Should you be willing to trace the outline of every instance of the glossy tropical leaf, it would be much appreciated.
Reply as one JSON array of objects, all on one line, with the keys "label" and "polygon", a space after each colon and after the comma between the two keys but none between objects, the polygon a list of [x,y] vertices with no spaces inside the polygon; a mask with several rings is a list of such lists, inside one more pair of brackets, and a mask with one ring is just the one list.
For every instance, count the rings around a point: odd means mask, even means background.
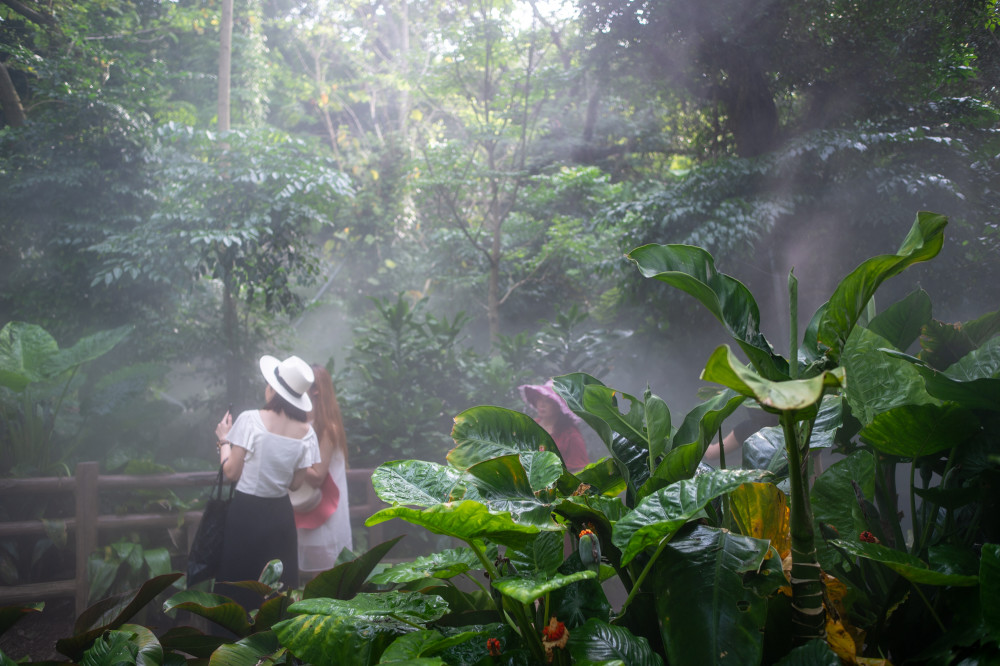
[{"label": "glossy tropical leaf", "polygon": [[698,526],[691,533],[668,544],[658,561],[655,571],[656,606],[668,663],[681,666],[728,663],[743,664],[760,664],[767,603],[751,589],[744,586],[743,577],[759,570],[768,551],[768,542],[704,526]]},{"label": "glossy tropical leaf", "polygon": [[744,469],[760,469],[768,471],[779,477],[786,477],[788,473],[788,464],[783,431],[780,427],[766,427],[751,435],[744,443],[742,454]]},{"label": "glossy tropical leaf", "polygon": [[463,643],[481,635],[478,631],[468,631],[445,637],[440,632],[433,630],[423,630],[409,633],[399,637],[386,649],[380,660],[380,664],[410,664],[419,665],[446,664],[439,658],[431,658],[430,656],[456,645]]},{"label": "glossy tropical leaf", "polygon": [[708,447],[716,436],[724,421],[746,400],[745,396],[727,389],[698,405],[688,413],[671,439],[668,451],[650,478],[638,493],[641,498],[674,482],[693,477]]},{"label": "glossy tropical leaf", "polygon": [[874,543],[864,543],[842,539],[835,539],[830,542],[850,554],[865,559],[880,563],[896,572],[913,583],[930,585],[947,586],[974,586],[980,581],[977,575],[971,575],[951,574],[933,570],[924,562],[915,556]]},{"label": "glossy tropical leaf", "polygon": [[536,492],[555,488],[563,477],[570,478],[559,456],[550,451],[533,451],[521,453],[518,457],[520,464],[527,476],[528,484],[531,489]]},{"label": "glossy tropical leaf", "polygon": [[44,609],[44,602],[34,602],[36,603],[11,606],[6,606],[0,607],[0,636],[4,633],[17,622],[29,614],[40,612]]},{"label": "glossy tropical leaf", "polygon": [[814,639],[800,646],[794,648],[777,662],[776,666],[842,666],[842,661],[830,648],[824,640]]},{"label": "glossy tropical leaf", "polygon": [[376,468],[372,475],[372,485],[379,498],[385,503],[427,507],[440,503],[462,498],[466,492],[462,481],[464,474],[459,470],[449,466],[417,460],[389,461]]},{"label": "glossy tropical leaf", "polygon": [[468,548],[448,549],[425,556],[419,557],[412,561],[400,563],[371,577],[371,582],[377,584],[398,584],[427,579],[448,579],[466,572],[482,568],[482,563],[472,549]]},{"label": "glossy tropical leaf", "polygon": [[746,483],[730,492],[728,506],[736,524],[738,533],[755,538],[769,541],[781,557],[788,556],[791,546],[790,537],[788,498],[772,483]]},{"label": "glossy tropical leaf", "polygon": [[705,506],[714,499],[733,490],[744,483],[761,481],[770,475],[766,472],[755,470],[713,470],[689,480],[679,481],[644,498],[634,510],[615,524],[612,533],[612,541],[622,552],[622,563],[626,564],[646,548],[657,546],[665,539],[669,540],[680,528],[703,512]]},{"label": "glossy tropical leaf", "polygon": [[529,416],[512,410],[490,406],[480,406],[466,410],[455,417],[452,437],[457,445],[447,455],[448,463],[460,469],[466,469],[479,462],[507,455],[530,451],[546,450],[559,453],[550,435]]},{"label": "glossy tropical leaf", "polygon": [[779,381],[771,381],[743,365],[733,354],[730,348],[724,345],[717,348],[711,355],[702,374],[702,380],[719,383],[747,397],[752,398],[768,411],[779,412],[801,412],[815,409],[827,388],[837,388],[843,384],[843,368],[837,368],[806,379]]},{"label": "glossy tropical leaf", "polygon": [[537,538],[520,548],[508,548],[504,553],[518,573],[530,573],[537,572],[549,574],[554,574],[563,561],[563,554],[565,534],[558,532],[541,532]]},{"label": "glossy tropical leaf", "polygon": [[831,359],[838,360],[848,338],[858,319],[877,289],[885,280],[898,274],[913,264],[931,259],[936,256],[942,247],[947,217],[921,210],[917,215],[913,225],[896,254],[876,256],[864,262],[841,281],[826,305],[817,330],[818,340],[828,347]]},{"label": "glossy tropical leaf", "polygon": [[859,327],[852,332],[843,350],[841,361],[848,378],[844,392],[853,414],[863,425],[870,424],[876,415],[902,405],[939,404],[938,400],[928,394],[917,370],[913,365],[883,351],[890,346],[887,340],[864,328]]},{"label": "glossy tropical leaf", "polygon": [[968,382],[980,379],[1000,379],[1000,335],[987,340],[984,344],[968,353],[945,370],[945,375],[952,379],[962,382]]},{"label": "glossy tropical leaf", "polygon": [[211,656],[208,666],[254,666],[265,663],[270,663],[277,652],[284,651],[273,631],[265,631],[252,634],[234,643],[227,643],[220,646]]},{"label": "glossy tropical leaf", "polygon": [[138,647],[135,657],[135,666],[159,666],[163,663],[164,657],[163,648],[151,630],[144,626],[133,624],[124,624],[121,628],[122,632],[132,634],[131,642]]},{"label": "glossy tropical leaf", "polygon": [[180,652],[204,659],[208,659],[217,648],[224,643],[229,642],[229,639],[216,635],[207,635],[195,628],[187,626],[170,628],[160,636],[160,642],[164,650]]},{"label": "glossy tropical leaf", "polygon": [[927,393],[938,400],[960,403],[966,408],[996,411],[1000,402],[1000,378],[981,378],[964,381],[959,381],[942,372],[933,369],[920,359],[892,350],[883,350],[886,354],[911,364],[923,379]]},{"label": "glossy tropical leaf", "polygon": [[[507,512],[516,523],[536,526],[540,529],[560,529],[551,519],[551,503],[552,493],[536,492],[521,461],[521,455],[508,455],[480,462],[470,467],[467,471],[481,501],[494,513]],[[554,482],[564,471],[561,461],[548,451],[528,454],[530,461],[537,454],[543,458],[534,468],[545,468],[556,475],[536,471],[536,476],[550,479]]]},{"label": "glossy tropical leaf", "polygon": [[98,637],[86,651],[79,662],[80,666],[123,666],[137,663],[137,655],[138,649],[132,640],[134,633],[117,630],[111,630]]},{"label": "glossy tropical leaf", "polygon": [[287,614],[287,608],[293,601],[286,595],[282,594],[278,594],[267,600],[262,603],[253,619],[253,632],[261,632],[271,628],[277,622],[285,618]]},{"label": "glossy tropical leaf", "polygon": [[1000,641],[1000,545],[994,544],[983,544],[979,575],[980,585],[980,599],[983,621],[990,635],[994,641]]},{"label": "glossy tropical leaf", "polygon": [[474,501],[441,504],[422,510],[417,510],[406,507],[392,507],[381,510],[367,519],[365,525],[370,526],[395,518],[399,518],[416,525],[422,526],[432,532],[460,539],[468,543],[474,540],[489,539],[497,543],[515,547],[522,546],[540,531],[536,526],[517,524],[508,513],[492,513],[486,506]]},{"label": "glossy tropical leaf", "polygon": [[175,594],[163,604],[163,612],[169,612],[179,610],[187,611],[205,618],[234,633],[239,636],[246,636],[250,631],[250,626],[245,608],[228,597],[196,589],[188,589]]},{"label": "glossy tropical leaf", "polygon": [[900,406],[877,415],[872,422],[861,430],[860,437],[883,454],[905,457],[921,457],[950,449],[963,443],[980,431],[979,421],[971,411],[961,406],[950,403],[941,406],[932,404]]},{"label": "glossy tropical leaf", "polygon": [[952,365],[969,353],[978,348],[1000,332],[1000,309],[970,321],[955,323],[947,323],[934,320],[930,321],[922,332],[920,358],[932,367],[943,369]]},{"label": "glossy tropical leaf", "polygon": [[629,666],[660,666],[663,662],[659,655],[654,652],[645,638],[635,636],[625,628],[611,625],[592,618],[582,626],[572,629],[568,647],[575,663],[587,662],[602,663],[618,661]]},{"label": "glossy tropical leaf", "polygon": [[353,615],[369,617],[392,617],[414,623],[435,621],[448,612],[447,603],[439,597],[415,592],[395,591],[380,593],[360,593],[350,600],[322,599],[304,599],[289,606],[289,612],[297,613],[327,615]]},{"label": "glossy tropical leaf", "polygon": [[858,502],[852,486],[852,482],[857,484],[865,498],[870,499],[874,497],[876,461],[872,453],[866,450],[859,450],[828,467],[814,483],[810,492],[811,504],[815,521],[831,526],[842,536],[859,534],[866,529],[864,521],[859,514]]},{"label": "glossy tropical leaf", "polygon": [[7,323],[0,331],[0,385],[17,392],[24,390],[29,384],[44,380],[46,376],[44,368],[48,360],[58,354],[58,345],[55,339],[41,327],[23,322],[12,321]]},{"label": "glossy tropical leaf", "polygon": [[567,403],[568,407],[597,433],[601,440],[610,446],[612,435],[610,428],[603,420],[585,410],[583,403],[583,397],[587,386],[594,386],[603,387],[604,384],[592,376],[585,373],[571,373],[553,378],[553,388]]},{"label": "glossy tropical leaf", "polygon": [[[648,437],[646,431],[646,419],[644,402],[632,395],[603,386],[589,385],[584,388],[583,405],[585,411],[602,419],[612,430],[630,441],[640,444],[649,450]],[[629,407],[623,411],[621,406],[627,402]],[[669,413],[666,426],[669,434]]]},{"label": "glossy tropical leaf", "polygon": [[376,664],[384,651],[396,638],[412,631],[413,626],[388,617],[372,617],[352,614],[332,615],[307,613],[297,616],[274,625],[274,631],[280,643],[299,659],[309,664],[332,664],[369,665]]},{"label": "glossy tropical leaf", "polygon": [[772,380],[780,380],[788,377],[788,363],[775,353],[772,347],[759,330],[760,318],[758,305],[750,292],[741,282],[716,270],[713,257],[702,248],[683,245],[656,245],[650,244],[633,250],[626,255],[635,263],[644,277],[657,279],[678,288],[695,297],[719,320],[751,361],[760,374]]},{"label": "glossy tropical leaf", "polygon": [[[553,591],[550,597],[550,615],[555,615],[569,629],[574,630],[593,618],[608,623],[611,613],[611,606],[602,587],[599,575],[595,577],[577,581]],[[582,563],[579,549],[569,555],[559,569],[559,574],[568,575],[591,568]]]},{"label": "glossy tropical leaf", "polygon": [[888,341],[891,346],[901,350],[907,350],[920,336],[923,326],[931,320],[932,306],[930,298],[926,292],[921,289],[917,289],[898,302],[894,304],[871,320],[866,327],[872,332]]},{"label": "glossy tropical leaf", "polygon": [[546,594],[575,582],[587,579],[597,579],[597,572],[584,570],[568,574],[549,574],[542,572],[521,573],[509,576],[504,576],[492,582],[493,587],[502,593],[524,604],[529,604]]},{"label": "glossy tropical leaf", "polygon": [[580,471],[575,473],[575,477],[581,482],[590,486],[591,490],[601,495],[616,496],[625,490],[626,484],[613,458],[605,457],[596,462],[592,463]]},{"label": "glossy tropical leaf", "polygon": [[303,599],[316,598],[349,599],[354,597],[362,588],[366,580],[381,560],[403,537],[399,536],[375,546],[355,559],[338,565],[332,569],[321,573],[306,585],[303,591]]},{"label": "glossy tropical leaf", "polygon": [[106,354],[130,334],[134,327],[129,324],[118,328],[98,332],[83,338],[69,348],[61,349],[54,355],[46,359],[42,367],[42,371],[45,376],[54,377],[62,373],[96,359]]}]

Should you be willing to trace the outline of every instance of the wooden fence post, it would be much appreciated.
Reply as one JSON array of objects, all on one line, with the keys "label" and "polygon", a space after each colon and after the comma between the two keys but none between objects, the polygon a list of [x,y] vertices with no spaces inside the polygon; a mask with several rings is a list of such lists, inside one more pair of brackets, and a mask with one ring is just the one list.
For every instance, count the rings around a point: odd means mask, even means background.
[{"label": "wooden fence post", "polygon": [[75,599],[76,615],[78,616],[87,608],[89,592],[87,565],[88,557],[97,548],[97,524],[99,503],[98,498],[99,464],[95,462],[81,462],[76,466],[75,473],[75,521],[76,543],[75,574],[76,582]]}]

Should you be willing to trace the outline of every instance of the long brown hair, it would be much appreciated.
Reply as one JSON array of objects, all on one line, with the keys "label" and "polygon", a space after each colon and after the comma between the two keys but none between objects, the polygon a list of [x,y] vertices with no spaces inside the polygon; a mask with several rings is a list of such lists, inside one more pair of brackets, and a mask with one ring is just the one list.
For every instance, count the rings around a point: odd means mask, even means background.
[{"label": "long brown hair", "polygon": [[341,411],[337,399],[331,376],[325,367],[314,363],[312,367],[315,379],[310,391],[310,396],[313,403],[313,426],[321,442],[326,436],[333,444],[335,450],[340,450],[347,466],[347,452],[346,437],[343,426]]}]

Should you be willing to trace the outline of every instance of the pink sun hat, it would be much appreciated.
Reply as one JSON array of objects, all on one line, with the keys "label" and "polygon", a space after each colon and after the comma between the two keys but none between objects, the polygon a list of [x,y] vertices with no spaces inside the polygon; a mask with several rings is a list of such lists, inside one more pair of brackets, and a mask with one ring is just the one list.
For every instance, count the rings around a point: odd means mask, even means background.
[{"label": "pink sun hat", "polygon": [[339,505],[340,493],[339,488],[328,472],[321,487],[315,488],[304,483],[296,491],[289,491],[289,496],[293,505],[296,528],[313,529],[323,524],[336,510]]},{"label": "pink sun hat", "polygon": [[537,400],[541,395],[554,401],[559,407],[561,413],[571,419],[574,425],[579,425],[582,421],[577,415],[573,413],[564,399],[555,391],[552,378],[542,385],[523,384],[517,388],[524,402],[531,407],[535,407]]}]

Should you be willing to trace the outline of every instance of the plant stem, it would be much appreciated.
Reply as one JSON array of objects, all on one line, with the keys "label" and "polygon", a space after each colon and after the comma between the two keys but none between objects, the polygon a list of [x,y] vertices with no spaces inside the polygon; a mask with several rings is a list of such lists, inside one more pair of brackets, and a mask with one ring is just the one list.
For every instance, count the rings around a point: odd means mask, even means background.
[{"label": "plant stem", "polygon": [[643,569],[618,613],[619,617],[623,615],[626,609],[630,604],[636,594],[640,589],[642,583],[652,567],[652,566],[663,550],[669,541],[669,538],[663,538],[659,544],[657,549]]},{"label": "plant stem", "polygon": [[798,378],[798,330],[797,313],[798,309],[797,296],[797,288],[798,280],[794,277],[793,269],[789,271],[788,283],[790,310],[790,316],[789,357],[789,377],[794,380]]},{"label": "plant stem", "polygon": [[942,632],[943,633],[947,633],[947,629],[928,600],[918,584],[912,582],[912,586],[926,606],[932,617]]}]

